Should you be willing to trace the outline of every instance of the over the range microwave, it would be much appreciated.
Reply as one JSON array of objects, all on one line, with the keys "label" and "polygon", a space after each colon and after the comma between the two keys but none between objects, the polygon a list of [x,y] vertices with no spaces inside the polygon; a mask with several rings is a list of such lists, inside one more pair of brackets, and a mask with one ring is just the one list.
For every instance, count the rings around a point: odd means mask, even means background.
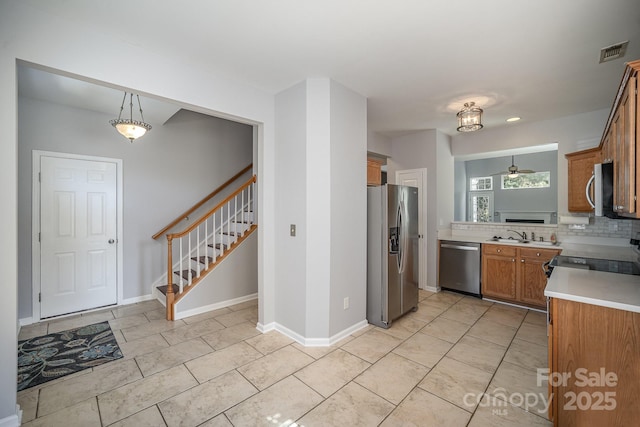
[{"label": "over the range microwave", "polygon": [[610,218],[620,218],[614,210],[613,191],[614,166],[612,161],[607,163],[599,163],[595,164],[593,174],[587,183],[585,191],[587,200],[595,212],[595,216],[604,216]]}]

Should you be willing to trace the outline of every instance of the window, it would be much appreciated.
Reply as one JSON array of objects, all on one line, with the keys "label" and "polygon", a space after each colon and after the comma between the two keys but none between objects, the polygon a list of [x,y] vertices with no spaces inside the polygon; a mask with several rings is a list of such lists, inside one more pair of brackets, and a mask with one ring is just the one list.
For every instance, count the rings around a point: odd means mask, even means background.
[{"label": "window", "polygon": [[501,187],[503,190],[512,189],[522,189],[545,188],[550,187],[550,171],[538,172],[522,174],[518,174],[516,177],[510,178],[509,175],[501,175]]},{"label": "window", "polygon": [[484,192],[469,193],[470,218],[468,219],[473,222],[493,222],[493,191],[486,191]]},{"label": "window", "polygon": [[477,177],[473,178],[470,178],[470,191],[481,191],[492,190],[492,177]]}]

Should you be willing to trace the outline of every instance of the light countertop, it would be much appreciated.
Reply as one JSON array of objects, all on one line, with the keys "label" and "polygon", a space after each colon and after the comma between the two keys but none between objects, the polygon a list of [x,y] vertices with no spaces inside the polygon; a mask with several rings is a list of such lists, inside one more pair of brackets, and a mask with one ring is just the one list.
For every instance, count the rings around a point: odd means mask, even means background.
[{"label": "light countertop", "polygon": [[555,267],[544,291],[545,296],[601,306],[640,313],[640,276],[613,273],[562,267]]}]

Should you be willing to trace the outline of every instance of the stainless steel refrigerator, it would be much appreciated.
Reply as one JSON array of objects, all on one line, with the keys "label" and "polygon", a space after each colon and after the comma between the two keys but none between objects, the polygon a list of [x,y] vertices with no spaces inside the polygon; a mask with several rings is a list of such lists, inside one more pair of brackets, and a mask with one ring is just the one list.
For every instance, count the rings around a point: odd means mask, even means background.
[{"label": "stainless steel refrigerator", "polygon": [[409,311],[417,309],[418,301],[418,284],[419,274],[418,251],[419,238],[418,233],[418,189],[414,187],[387,184],[379,187],[368,187],[368,204],[367,227],[368,231],[367,270],[367,319],[369,323],[385,328],[389,327],[393,321]]}]

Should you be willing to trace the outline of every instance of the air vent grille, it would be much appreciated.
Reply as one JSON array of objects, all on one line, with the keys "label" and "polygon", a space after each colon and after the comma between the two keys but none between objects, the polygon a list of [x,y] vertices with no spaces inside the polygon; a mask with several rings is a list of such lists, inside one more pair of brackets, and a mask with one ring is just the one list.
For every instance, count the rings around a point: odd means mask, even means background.
[{"label": "air vent grille", "polygon": [[608,47],[602,48],[600,52],[600,58],[599,63],[601,63],[609,61],[623,57],[625,55],[628,43],[628,40]]}]

